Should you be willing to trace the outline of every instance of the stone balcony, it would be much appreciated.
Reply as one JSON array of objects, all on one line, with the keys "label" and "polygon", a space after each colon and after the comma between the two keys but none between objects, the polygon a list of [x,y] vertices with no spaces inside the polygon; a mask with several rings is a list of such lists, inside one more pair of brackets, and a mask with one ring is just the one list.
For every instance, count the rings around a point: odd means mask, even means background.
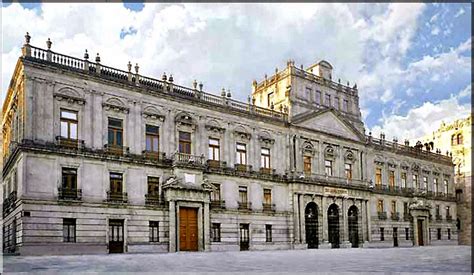
[{"label": "stone balcony", "polygon": [[211,200],[210,204],[210,208],[213,209],[225,209],[225,201],[223,200]]},{"label": "stone balcony", "polygon": [[381,220],[386,220],[387,218],[387,212],[377,212],[378,219]]},{"label": "stone balcony", "polygon": [[115,192],[107,191],[107,197],[106,202],[111,203],[119,203],[126,204],[128,201],[128,196],[126,192]]},{"label": "stone balcony", "polygon": [[74,188],[70,188],[58,187],[58,199],[68,201],[66,200],[79,201],[82,199],[82,190],[80,189]]},{"label": "stone balcony", "polygon": [[247,211],[251,211],[252,207],[252,203],[250,202],[238,202],[238,209],[241,210]]}]

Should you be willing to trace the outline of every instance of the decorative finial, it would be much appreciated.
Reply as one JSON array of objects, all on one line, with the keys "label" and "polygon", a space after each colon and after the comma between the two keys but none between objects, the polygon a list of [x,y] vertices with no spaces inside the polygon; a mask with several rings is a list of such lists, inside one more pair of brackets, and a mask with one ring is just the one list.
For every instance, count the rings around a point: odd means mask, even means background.
[{"label": "decorative finial", "polygon": [[372,136],[372,132],[370,130],[369,135],[370,136]]},{"label": "decorative finial", "polygon": [[197,87],[197,82],[195,79],[193,82],[193,87],[196,91]]},{"label": "decorative finial", "polygon": [[248,104],[252,103],[251,102],[251,96],[248,96]]},{"label": "decorative finial", "polygon": [[301,70],[303,70],[303,64],[300,65]]},{"label": "decorative finial", "polygon": [[254,78],[252,85],[253,83],[253,86],[257,86],[257,82]]},{"label": "decorative finial", "polygon": [[348,80],[347,83],[348,88],[350,84]]},{"label": "decorative finial", "polygon": [[127,65],[128,71],[129,72],[131,72],[132,66],[132,64],[130,60]]},{"label": "decorative finial", "polygon": [[27,32],[25,36],[25,43],[27,44],[31,43],[30,42],[31,37],[28,32]]},{"label": "decorative finial", "polygon": [[264,75],[265,80],[267,80],[267,74]]},{"label": "decorative finial", "polygon": [[274,104],[272,101],[271,104],[270,109],[273,110],[274,110]]},{"label": "decorative finial", "polygon": [[52,45],[52,43],[49,37],[48,40],[46,42],[48,50],[50,50]]},{"label": "decorative finial", "polygon": [[227,96],[226,95],[225,88],[222,88],[221,95],[223,97]]},{"label": "decorative finial", "polygon": [[199,89],[202,93],[203,88],[203,84],[201,81],[199,84]]},{"label": "decorative finial", "polygon": [[137,62],[134,68],[135,68],[135,71],[137,75],[139,72],[139,66]]},{"label": "decorative finial", "polygon": [[339,77],[338,81],[339,85],[341,81]]},{"label": "decorative finial", "polygon": [[87,49],[85,49],[84,58],[86,60],[88,60],[89,56]]},{"label": "decorative finial", "polygon": [[167,76],[165,72],[164,72],[162,76],[162,80],[165,81],[167,81]]},{"label": "decorative finial", "polygon": [[231,94],[230,89],[228,89],[227,96],[229,98],[231,98]]},{"label": "decorative finial", "polygon": [[275,74],[279,73],[278,72],[278,68],[276,66],[275,70]]},{"label": "decorative finial", "polygon": [[357,84],[355,83],[353,87],[353,89],[357,89]]},{"label": "decorative finial", "polygon": [[98,63],[100,63],[101,59],[100,58],[99,53],[97,53],[95,61]]},{"label": "decorative finial", "polygon": [[169,79],[168,79],[170,83],[171,81],[171,84],[174,80],[172,74],[170,74]]}]

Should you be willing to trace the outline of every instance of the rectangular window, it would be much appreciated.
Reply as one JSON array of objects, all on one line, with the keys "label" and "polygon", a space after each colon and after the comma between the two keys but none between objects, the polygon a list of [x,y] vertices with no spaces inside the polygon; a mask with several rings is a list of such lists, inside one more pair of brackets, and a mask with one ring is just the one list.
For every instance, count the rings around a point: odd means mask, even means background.
[{"label": "rectangular window", "polygon": [[406,240],[409,240],[409,228],[405,228],[405,236]]},{"label": "rectangular window", "polygon": [[352,164],[348,163],[346,163],[345,166],[345,175],[346,179],[351,180],[352,178]]},{"label": "rectangular window", "polygon": [[446,180],[444,180],[444,193],[448,194],[448,189],[449,191],[448,186],[448,181]]},{"label": "rectangular window", "polygon": [[448,236],[448,240],[452,239],[451,238],[451,229],[448,228],[447,230]]},{"label": "rectangular window", "polygon": [[77,169],[71,168],[62,168],[62,188],[68,190],[76,190],[77,188]]},{"label": "rectangular window", "polygon": [[348,100],[343,100],[343,110],[344,112],[348,112],[349,111],[348,108]]},{"label": "rectangular window", "polygon": [[150,175],[147,179],[148,193],[148,195],[155,196],[159,196],[159,177],[150,177]]},{"label": "rectangular window", "polygon": [[332,161],[330,160],[325,160],[325,173],[327,176],[331,176],[333,175],[332,166]]},{"label": "rectangular window", "polygon": [[384,205],[383,200],[378,200],[377,209],[377,210],[379,213],[384,212]]},{"label": "rectangular window", "polygon": [[413,182],[412,184],[413,188],[419,189],[418,176],[419,175],[414,174],[412,177]]},{"label": "rectangular window", "polygon": [[408,216],[408,203],[406,202],[404,202],[404,216]]},{"label": "rectangular window", "polygon": [[439,216],[440,214],[440,205],[436,205],[435,212],[436,216]]},{"label": "rectangular window", "polygon": [[402,172],[401,175],[401,186],[402,188],[406,188],[407,186],[406,181],[407,183],[407,174],[404,172]]},{"label": "rectangular window", "polygon": [[382,226],[380,229],[380,240],[383,241],[384,241],[384,229]]},{"label": "rectangular window", "polygon": [[221,240],[221,224],[219,223],[212,223],[211,228],[211,241],[214,242],[220,242]]},{"label": "rectangular window", "polygon": [[395,185],[395,171],[391,170],[389,172],[389,185],[392,189]]},{"label": "rectangular window", "polygon": [[187,154],[191,154],[191,133],[187,132],[184,132],[180,131],[179,134],[179,149],[178,147],[179,153]]},{"label": "rectangular window", "polygon": [[274,94],[275,93],[272,92],[268,93],[267,102],[267,107],[270,108],[272,104],[273,102],[274,104]]},{"label": "rectangular window", "polygon": [[261,148],[261,167],[269,169],[270,167],[270,149],[266,148]]},{"label": "rectangular window", "polygon": [[396,201],[392,201],[391,204],[391,213],[393,214],[397,212],[396,209]]},{"label": "rectangular window", "polygon": [[146,125],[146,151],[149,152],[159,152],[159,127],[151,125]]},{"label": "rectangular window", "polygon": [[334,104],[334,108],[337,110],[339,110],[339,98],[337,97],[335,97]]},{"label": "rectangular window", "polygon": [[304,96],[305,99],[310,99],[312,96],[312,89],[308,87],[306,87],[306,92]]},{"label": "rectangular window", "polygon": [[236,163],[241,165],[245,165],[247,164],[246,149],[246,145],[244,144],[238,143],[236,144],[236,148],[237,156]]},{"label": "rectangular window", "polygon": [[438,193],[439,191],[438,178],[434,178],[433,182],[434,192],[434,193]]},{"label": "rectangular window", "polygon": [[437,228],[437,239],[440,240],[441,240],[441,228]]},{"label": "rectangular window", "polygon": [[122,146],[123,144],[123,124],[121,119],[109,118],[108,119],[108,144],[114,146]]},{"label": "rectangular window", "polygon": [[321,93],[320,91],[316,91],[315,96],[315,103],[319,105],[321,105]]},{"label": "rectangular window", "polygon": [[380,168],[376,168],[375,179],[375,185],[379,185],[378,186],[382,185],[382,169]]},{"label": "rectangular window", "polygon": [[325,94],[325,98],[324,105],[329,107],[330,105],[331,107],[331,96],[327,94]]},{"label": "rectangular window", "polygon": [[266,242],[272,242],[272,225],[266,224],[268,225],[265,225],[266,238]]},{"label": "rectangular window", "polygon": [[209,138],[209,160],[213,160],[218,161],[220,160],[220,143],[219,139]]},{"label": "rectangular window", "polygon": [[240,186],[239,189],[239,197],[240,203],[245,203],[243,204],[247,203],[247,187],[243,186]]},{"label": "rectangular window", "polygon": [[76,219],[68,218],[64,218],[63,221],[63,241],[66,242],[76,242]]},{"label": "rectangular window", "polygon": [[60,112],[60,128],[61,136],[62,138],[71,139],[78,139],[78,122],[77,113],[78,112],[61,109]]},{"label": "rectangular window", "polygon": [[272,190],[270,189],[266,189],[262,190],[264,191],[264,203],[267,204],[271,204],[272,202]]},{"label": "rectangular window", "polygon": [[220,201],[221,199],[220,184],[215,184],[213,185],[217,188],[215,189],[213,189],[211,193],[211,200],[214,201]]},{"label": "rectangular window", "polygon": [[119,194],[121,195],[123,191],[123,185],[122,187],[123,178],[122,174],[118,173],[110,173],[110,193],[113,194]]},{"label": "rectangular window", "polygon": [[157,221],[149,221],[149,241],[152,242],[159,242],[159,222]]},{"label": "rectangular window", "polygon": [[303,157],[304,173],[307,174],[311,174],[312,172],[312,160],[311,156],[307,156],[307,155]]},{"label": "rectangular window", "polygon": [[446,215],[447,217],[450,216],[450,206],[446,206]]},{"label": "rectangular window", "polygon": [[427,188],[428,182],[428,178],[424,176],[423,179],[423,184],[422,188],[425,189]]}]

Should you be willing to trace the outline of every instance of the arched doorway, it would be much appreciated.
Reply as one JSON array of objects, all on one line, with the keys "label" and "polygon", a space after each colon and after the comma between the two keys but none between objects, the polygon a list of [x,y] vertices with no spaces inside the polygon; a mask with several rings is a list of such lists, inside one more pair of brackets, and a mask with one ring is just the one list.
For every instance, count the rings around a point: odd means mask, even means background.
[{"label": "arched doorway", "polygon": [[308,248],[318,248],[318,212],[317,205],[313,202],[311,202],[307,204],[305,211],[305,223],[306,241],[308,245]]},{"label": "arched doorway", "polygon": [[328,239],[332,246],[332,248],[339,248],[340,241],[339,230],[339,209],[337,205],[333,204],[329,207],[328,212]]},{"label": "arched doorway", "polygon": [[358,247],[359,242],[358,227],[358,211],[357,207],[354,205],[349,208],[348,213],[348,219],[349,239],[350,243],[351,241],[352,247]]}]

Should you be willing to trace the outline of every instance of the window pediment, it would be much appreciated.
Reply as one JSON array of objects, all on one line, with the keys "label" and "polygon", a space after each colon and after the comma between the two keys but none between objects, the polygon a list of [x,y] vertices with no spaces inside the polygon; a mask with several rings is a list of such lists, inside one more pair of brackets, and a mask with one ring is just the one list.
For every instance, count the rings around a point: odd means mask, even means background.
[{"label": "window pediment", "polygon": [[76,91],[71,88],[62,88],[53,94],[53,96],[56,100],[60,101],[64,101],[70,104],[74,104],[83,105],[85,104],[85,99],[82,98],[77,91]]},{"label": "window pediment", "polygon": [[126,107],[124,103],[120,100],[116,98],[111,98],[102,104],[102,105],[104,109],[108,111],[112,111],[120,113],[128,114],[129,112],[129,108]]}]

